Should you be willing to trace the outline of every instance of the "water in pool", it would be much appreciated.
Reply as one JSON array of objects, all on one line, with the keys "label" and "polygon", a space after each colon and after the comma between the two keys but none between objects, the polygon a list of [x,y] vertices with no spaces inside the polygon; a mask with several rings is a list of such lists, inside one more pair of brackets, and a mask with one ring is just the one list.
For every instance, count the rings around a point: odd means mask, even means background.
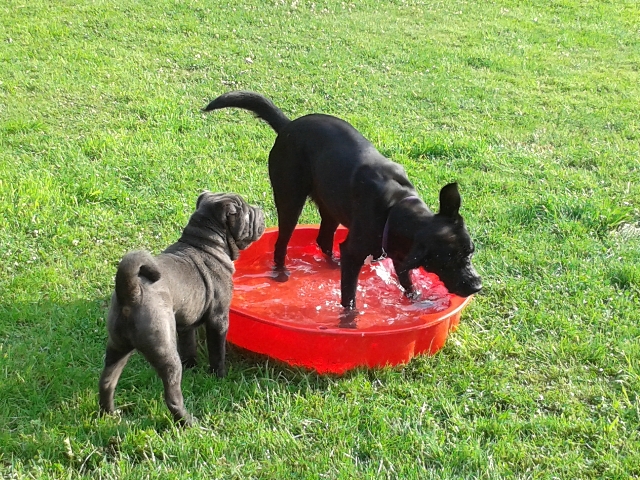
[{"label": "water in pool", "polygon": [[[272,278],[273,250],[260,255],[242,255],[236,262],[236,273],[234,277],[234,305],[257,317],[265,319],[277,319],[280,323],[298,327],[304,326],[322,328],[337,327],[342,309],[340,302],[340,271],[327,260],[314,242],[307,245],[290,245],[287,254],[287,267],[291,274],[287,282],[277,282]],[[418,300],[413,301],[406,298],[395,274],[391,260],[387,259],[362,266],[357,291],[358,329],[376,330],[390,327],[415,326],[421,315],[438,313],[450,307],[450,294],[436,276],[419,269],[412,271],[412,280],[420,294]]]}]

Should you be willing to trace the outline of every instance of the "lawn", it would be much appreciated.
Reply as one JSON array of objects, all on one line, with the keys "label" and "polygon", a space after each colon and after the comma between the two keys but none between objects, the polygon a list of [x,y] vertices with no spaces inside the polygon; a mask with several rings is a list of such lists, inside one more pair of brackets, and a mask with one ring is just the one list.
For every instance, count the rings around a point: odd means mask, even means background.
[{"label": "lawn", "polygon": [[[5,0],[0,6],[0,478],[480,478],[640,478],[640,5],[633,0],[492,2],[393,0],[338,1],[62,0],[55,2]],[[484,289],[463,313],[460,327],[434,357],[418,357],[403,367],[353,371],[341,376],[323,376],[230,347],[227,378],[221,380],[207,374],[204,352],[199,367],[184,373],[183,388],[187,408],[200,419],[196,428],[176,429],[163,402],[161,381],[140,355],[129,361],[116,392],[117,416],[97,416],[97,387],[106,341],[105,318],[117,262],[128,250],[144,248],[157,253],[178,238],[202,189],[236,192],[265,209],[268,226],[277,224],[267,173],[267,156],[276,134],[247,112],[229,109],[205,115],[199,110],[215,96],[236,88],[267,94],[291,119],[312,112],[332,113],[351,122],[386,155],[404,166],[424,200],[436,209],[439,188],[458,180],[463,199],[461,211],[478,249],[473,261],[484,279]],[[318,222],[314,206],[306,206],[300,222]]]}]

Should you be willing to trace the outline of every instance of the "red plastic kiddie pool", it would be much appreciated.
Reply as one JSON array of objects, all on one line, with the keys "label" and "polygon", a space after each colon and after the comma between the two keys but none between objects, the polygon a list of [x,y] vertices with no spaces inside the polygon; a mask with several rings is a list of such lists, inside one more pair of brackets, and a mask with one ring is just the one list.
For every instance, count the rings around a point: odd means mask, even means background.
[{"label": "red plastic kiddie pool", "polygon": [[[278,231],[276,227],[267,229],[261,238],[241,253],[235,264],[234,295],[231,306],[228,340],[238,346],[295,365],[313,369],[320,373],[341,373],[359,366],[376,367],[408,363],[415,354],[434,354],[444,345],[449,331],[457,328],[462,310],[471,299],[450,294],[436,276],[419,269],[412,271],[413,283],[421,293],[418,301],[411,301],[405,297],[395,275],[391,261],[387,259],[364,266],[359,277],[357,296],[358,315],[355,328],[340,328],[340,271],[329,263],[315,243],[319,226],[297,226],[290,242],[287,255],[287,267],[291,273],[288,282],[277,282],[272,277],[273,253]],[[347,230],[340,227],[335,235],[334,252],[338,255],[338,244],[346,238]]]}]

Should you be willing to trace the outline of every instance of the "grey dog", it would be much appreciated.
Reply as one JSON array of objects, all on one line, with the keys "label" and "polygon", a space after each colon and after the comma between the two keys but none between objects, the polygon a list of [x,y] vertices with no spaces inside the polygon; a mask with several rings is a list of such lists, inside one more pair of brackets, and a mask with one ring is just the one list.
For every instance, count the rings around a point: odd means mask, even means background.
[{"label": "grey dog", "polygon": [[124,256],[118,267],[107,321],[108,339],[104,368],[99,383],[99,405],[103,412],[114,412],[114,392],[121,373],[131,354],[137,349],[149,361],[163,381],[165,401],[175,420],[184,424],[191,424],[191,418],[184,406],[181,388],[182,366],[191,367],[195,365],[197,352],[196,327],[205,324],[210,371],[220,377],[225,375],[225,346],[233,284],[234,262],[241,251],[258,239],[264,231],[264,214],[260,208],[249,205],[237,194],[203,192],[197,199],[196,208],[179,240],[156,257],[145,251],[133,251]]}]

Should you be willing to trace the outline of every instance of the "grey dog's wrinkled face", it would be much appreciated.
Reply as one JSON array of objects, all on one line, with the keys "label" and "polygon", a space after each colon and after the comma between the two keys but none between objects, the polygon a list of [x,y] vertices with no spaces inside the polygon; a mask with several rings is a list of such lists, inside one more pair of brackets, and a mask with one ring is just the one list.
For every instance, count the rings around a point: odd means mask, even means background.
[{"label": "grey dog's wrinkled face", "polygon": [[237,258],[238,250],[242,250],[261,237],[265,229],[264,214],[260,208],[248,204],[240,195],[231,193],[214,193],[205,190],[198,198],[196,204],[196,210],[189,223],[195,223],[206,238],[213,233],[224,234],[231,251],[232,261]]}]

